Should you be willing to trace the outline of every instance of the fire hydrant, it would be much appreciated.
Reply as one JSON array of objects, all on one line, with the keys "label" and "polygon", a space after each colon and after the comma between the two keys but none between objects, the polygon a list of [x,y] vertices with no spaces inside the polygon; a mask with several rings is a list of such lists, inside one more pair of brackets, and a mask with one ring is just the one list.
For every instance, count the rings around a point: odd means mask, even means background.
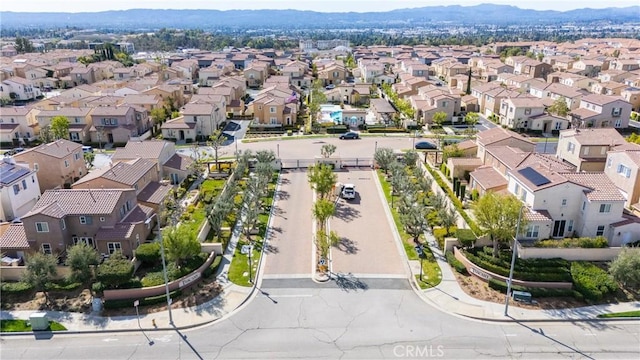
[{"label": "fire hydrant", "polygon": [[153,327],[157,327],[155,320],[156,319],[152,319],[152,323]]}]

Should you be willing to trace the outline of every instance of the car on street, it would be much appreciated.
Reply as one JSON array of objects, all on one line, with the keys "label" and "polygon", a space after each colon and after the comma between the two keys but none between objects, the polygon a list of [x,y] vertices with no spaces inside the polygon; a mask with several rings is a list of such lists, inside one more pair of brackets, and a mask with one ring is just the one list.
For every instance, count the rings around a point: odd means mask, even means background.
[{"label": "car on street", "polygon": [[358,133],[354,132],[349,132],[342,134],[339,138],[342,140],[354,139],[358,139],[360,138]]},{"label": "car on street", "polygon": [[355,185],[353,184],[344,184],[342,188],[341,195],[342,198],[348,200],[355,199],[356,192],[355,189]]},{"label": "car on street", "polygon": [[426,141],[422,141],[415,143],[415,149],[420,150],[426,150],[437,149],[437,146],[434,144],[430,142]]},{"label": "car on street", "polygon": [[90,146],[83,146],[82,149],[83,153],[93,153],[94,151],[92,147]]},{"label": "car on street", "polygon": [[335,88],[335,84],[330,84],[326,86],[325,89],[327,90],[331,90]]}]

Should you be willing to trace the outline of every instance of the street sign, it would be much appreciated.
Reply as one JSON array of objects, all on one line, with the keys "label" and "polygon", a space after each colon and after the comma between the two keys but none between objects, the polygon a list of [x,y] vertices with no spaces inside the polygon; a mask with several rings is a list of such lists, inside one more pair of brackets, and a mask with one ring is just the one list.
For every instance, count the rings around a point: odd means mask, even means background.
[{"label": "street sign", "polygon": [[250,245],[243,245],[241,249],[241,254],[246,255],[250,253],[252,249],[252,246]]},{"label": "street sign", "polygon": [[139,305],[139,300],[135,300],[137,301],[134,301],[134,307],[138,307]]},{"label": "street sign", "polygon": [[414,248],[419,256],[422,256],[423,254],[423,249],[419,246],[415,246]]},{"label": "street sign", "polygon": [[319,265],[323,266],[326,265],[326,260],[323,258],[322,257],[319,261]]}]

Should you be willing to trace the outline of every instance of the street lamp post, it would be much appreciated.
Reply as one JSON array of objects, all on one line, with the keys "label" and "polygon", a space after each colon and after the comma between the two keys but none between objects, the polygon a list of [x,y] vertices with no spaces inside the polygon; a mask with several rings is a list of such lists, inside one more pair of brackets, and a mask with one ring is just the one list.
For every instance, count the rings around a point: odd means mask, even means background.
[{"label": "street lamp post", "polygon": [[276,144],[277,148],[277,157],[280,158],[279,151],[279,144]]},{"label": "street lamp post", "polygon": [[508,311],[509,299],[511,290],[511,286],[513,278],[514,267],[515,263],[517,248],[517,237],[520,231],[520,228],[523,210],[525,206],[524,203],[520,209],[516,228],[516,232],[513,240],[512,253],[512,258],[511,260],[509,276],[507,284],[507,291],[505,301],[505,305],[504,316],[508,316]]},{"label": "street lamp post", "polygon": [[157,234],[158,232],[157,238],[160,243],[161,247],[161,259],[163,268],[163,272],[165,287],[167,305],[169,316],[169,325],[174,326],[171,309],[171,303],[172,303],[170,295],[168,280],[167,268],[166,267],[165,252],[160,225],[160,219],[157,212],[155,213],[145,221],[145,224],[150,224],[152,218],[156,216],[157,224]]}]

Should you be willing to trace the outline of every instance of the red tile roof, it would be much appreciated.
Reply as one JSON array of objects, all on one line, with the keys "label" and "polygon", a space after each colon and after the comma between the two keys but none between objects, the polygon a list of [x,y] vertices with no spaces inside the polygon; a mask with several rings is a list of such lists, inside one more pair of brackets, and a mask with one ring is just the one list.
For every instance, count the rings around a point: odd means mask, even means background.
[{"label": "red tile roof", "polygon": [[11,224],[7,230],[0,237],[0,248],[5,249],[28,249],[29,245],[27,239],[23,224]]}]

